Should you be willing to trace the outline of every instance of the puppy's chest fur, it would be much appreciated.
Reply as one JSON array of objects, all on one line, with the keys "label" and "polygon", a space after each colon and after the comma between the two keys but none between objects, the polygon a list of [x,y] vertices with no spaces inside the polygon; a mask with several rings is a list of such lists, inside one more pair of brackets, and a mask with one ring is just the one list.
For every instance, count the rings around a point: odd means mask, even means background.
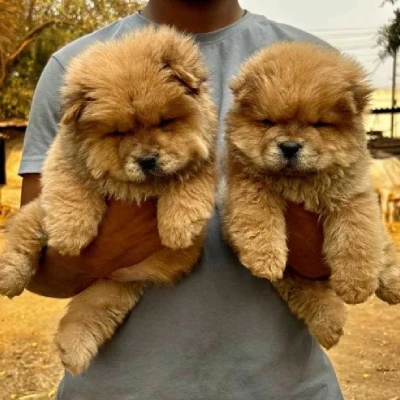
[{"label": "puppy's chest fur", "polygon": [[333,173],[321,173],[313,175],[300,177],[296,176],[267,176],[265,179],[266,190],[272,192],[286,202],[291,202],[304,205],[307,210],[320,214],[326,214],[335,210],[345,207],[348,202],[358,194],[370,191],[371,189],[367,163],[343,170],[339,169]]},{"label": "puppy's chest fur", "polygon": [[103,178],[98,180],[93,180],[87,179],[86,181],[91,190],[101,196],[107,199],[115,199],[128,202],[135,202],[140,203],[148,198],[153,197],[157,198],[168,188],[168,183],[155,183],[139,184],[128,182],[119,181],[109,178]]}]

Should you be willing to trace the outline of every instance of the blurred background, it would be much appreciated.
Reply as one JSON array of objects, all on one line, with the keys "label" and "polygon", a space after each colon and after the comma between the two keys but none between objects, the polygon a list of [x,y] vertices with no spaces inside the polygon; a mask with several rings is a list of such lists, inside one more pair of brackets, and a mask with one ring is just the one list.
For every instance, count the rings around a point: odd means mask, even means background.
[{"label": "blurred background", "polygon": [[[392,0],[274,0],[240,0],[242,7],[275,21],[291,25],[314,34],[340,50],[356,58],[366,69],[375,88],[371,101],[370,111],[365,119],[365,132],[369,140],[369,147],[377,166],[384,160],[384,169],[376,184],[376,191],[389,190],[387,219],[389,229],[400,247],[399,205],[400,201],[400,108],[396,101],[400,94],[397,90],[397,83],[400,79],[400,61],[397,56],[400,45],[400,1]],[[42,71],[52,53],[77,38],[140,9],[144,3],[126,0],[0,0],[0,247],[1,243],[1,227],[6,219],[19,208],[21,179],[17,174],[32,95]],[[56,388],[63,372],[52,345],[52,335],[66,301],[47,299],[26,293],[12,301],[0,298],[0,399],[45,399],[54,398]],[[347,400],[400,400],[400,306],[391,307],[374,298],[365,304],[351,308],[345,335],[338,346],[328,353],[334,363]]]}]

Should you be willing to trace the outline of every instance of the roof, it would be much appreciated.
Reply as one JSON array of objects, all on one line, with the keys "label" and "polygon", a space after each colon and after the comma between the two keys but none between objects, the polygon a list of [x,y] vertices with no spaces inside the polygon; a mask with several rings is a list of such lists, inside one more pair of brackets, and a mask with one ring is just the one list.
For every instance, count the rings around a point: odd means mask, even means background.
[{"label": "roof", "polygon": [[396,113],[400,113],[400,107],[396,107],[394,108],[382,108],[372,109],[370,112],[373,114],[387,114]]},{"label": "roof", "polygon": [[26,128],[27,126],[28,121],[24,119],[11,119],[7,120],[0,120],[0,129],[13,128]]},{"label": "roof", "polygon": [[9,135],[5,134],[8,131],[16,131],[25,132],[27,125],[28,121],[27,120],[19,119],[11,119],[7,120],[0,120],[0,139],[7,139]]}]

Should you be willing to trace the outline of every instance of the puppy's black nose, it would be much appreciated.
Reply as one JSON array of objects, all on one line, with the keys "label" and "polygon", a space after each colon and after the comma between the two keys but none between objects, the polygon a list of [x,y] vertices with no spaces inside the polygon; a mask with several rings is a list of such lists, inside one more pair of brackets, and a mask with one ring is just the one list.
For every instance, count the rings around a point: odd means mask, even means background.
[{"label": "puppy's black nose", "polygon": [[302,145],[296,142],[290,141],[285,141],[287,142],[280,143],[279,146],[284,156],[289,159],[294,157],[299,151],[302,147]]},{"label": "puppy's black nose", "polygon": [[157,164],[158,157],[156,155],[153,155],[149,156],[143,157],[138,160],[138,162],[141,168],[144,172],[150,172],[156,168]]}]

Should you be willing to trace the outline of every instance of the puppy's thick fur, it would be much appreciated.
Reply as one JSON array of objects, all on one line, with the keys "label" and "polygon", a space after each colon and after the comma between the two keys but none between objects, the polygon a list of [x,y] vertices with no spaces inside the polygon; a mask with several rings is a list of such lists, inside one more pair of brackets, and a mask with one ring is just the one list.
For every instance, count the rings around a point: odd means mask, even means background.
[{"label": "puppy's thick fur", "polygon": [[68,69],[62,96],[63,115],[59,131],[46,159],[43,171],[41,197],[22,208],[9,224],[5,247],[0,264],[0,292],[11,297],[21,293],[35,272],[42,247],[47,244],[65,255],[77,255],[97,236],[99,224],[105,212],[107,199],[112,198],[139,203],[149,197],[158,197],[158,229],[165,249],[132,268],[136,281],[132,283],[121,283],[109,280],[100,280],[72,300],[60,324],[56,338],[63,364],[72,374],[84,371],[103,343],[112,336],[115,330],[138,300],[147,283],[171,284],[184,274],[189,272],[200,256],[206,224],[213,211],[216,180],[215,156],[214,152],[217,128],[216,112],[210,96],[207,82],[208,74],[202,62],[200,52],[193,40],[167,27],[145,29],[120,39],[96,44],[73,60]]},{"label": "puppy's thick fur", "polygon": [[[342,334],[345,320],[345,302],[351,304],[363,302],[376,291],[379,296],[390,303],[398,303],[400,299],[400,271],[394,247],[382,227],[377,198],[372,188],[369,170],[370,157],[367,150],[362,118],[370,93],[365,74],[358,64],[334,51],[313,44],[284,42],[275,44],[257,54],[245,64],[231,85],[234,95],[234,103],[227,116],[227,132],[226,185],[222,193],[222,204],[225,234],[243,264],[256,276],[270,279],[295,315],[304,320],[323,346],[329,348],[337,342]],[[323,254],[332,271],[331,280],[327,282],[308,280],[285,270],[288,254],[285,220],[285,210],[289,202],[303,204],[306,209],[318,214],[324,230]]]}]

